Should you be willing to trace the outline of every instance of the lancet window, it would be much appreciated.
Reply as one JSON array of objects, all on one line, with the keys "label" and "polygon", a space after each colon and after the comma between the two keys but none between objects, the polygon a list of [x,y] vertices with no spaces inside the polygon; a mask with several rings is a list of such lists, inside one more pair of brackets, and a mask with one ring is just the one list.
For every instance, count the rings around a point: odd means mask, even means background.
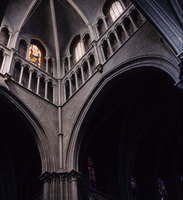
[{"label": "lancet window", "polygon": [[119,1],[115,1],[111,6],[109,10],[109,12],[113,22],[123,13],[123,9]]},{"label": "lancet window", "polygon": [[28,56],[27,58],[28,60],[39,68],[41,67],[41,52],[39,48],[35,45],[31,44],[28,50]]}]

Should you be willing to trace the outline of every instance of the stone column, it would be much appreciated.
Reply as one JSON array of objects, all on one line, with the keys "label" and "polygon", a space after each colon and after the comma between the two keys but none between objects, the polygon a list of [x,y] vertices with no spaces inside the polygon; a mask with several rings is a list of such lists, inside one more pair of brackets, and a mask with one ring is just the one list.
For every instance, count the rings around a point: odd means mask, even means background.
[{"label": "stone column", "polygon": [[65,173],[63,176],[64,192],[64,196],[63,194],[64,197],[64,200],[70,200],[69,197],[68,183],[68,173]]},{"label": "stone column", "polygon": [[[59,168],[62,169],[63,169],[63,133],[62,135],[61,131],[58,131],[61,133],[58,134],[59,146]],[[61,120],[61,115],[60,118]]]},{"label": "stone column", "polygon": [[32,90],[31,89],[32,75],[33,71],[31,68],[29,71],[29,75],[28,88],[28,89]]},{"label": "stone column", "polygon": [[[86,51],[86,49],[84,44],[84,40],[82,39],[80,40],[82,47],[83,45],[84,54]],[[82,54],[82,56],[81,59],[83,56]]]},{"label": "stone column", "polygon": [[117,34],[116,30],[113,31],[117,40],[118,46],[119,47],[122,45],[120,40],[119,39],[118,35]]},{"label": "stone column", "polygon": [[56,104],[56,87],[57,87],[56,83],[53,83],[53,103]]},{"label": "stone column", "polygon": [[81,175],[77,172],[73,170],[74,171],[71,171],[69,175],[70,183],[70,200],[78,200],[78,190],[77,183],[78,179],[80,176]]},{"label": "stone column", "polygon": [[62,77],[66,74],[65,71],[65,57],[62,61],[62,68],[61,73],[62,71]]},{"label": "stone column", "polygon": [[65,200],[64,197],[64,186],[63,181],[64,183],[64,178],[63,174],[60,174],[59,181],[59,199],[57,200]]},{"label": "stone column", "polygon": [[93,28],[91,24],[90,23],[86,23],[86,24],[88,28],[90,33],[90,37],[91,41],[95,40],[95,37]]},{"label": "stone column", "polygon": [[128,16],[132,24],[134,30],[135,32],[138,28],[134,22],[130,14],[129,16]]},{"label": "stone column", "polygon": [[67,85],[63,84],[63,103],[66,102],[66,86]]},{"label": "stone column", "polygon": [[72,96],[72,86],[71,77],[67,80],[69,80],[69,84],[70,96]]},{"label": "stone column", "polygon": [[9,55],[5,52],[3,52],[3,59],[2,63],[0,67],[1,71],[3,71],[6,59],[8,56]]},{"label": "stone column", "polygon": [[12,68],[12,64],[15,51],[14,49],[11,49],[10,55],[8,52],[4,52],[3,57],[4,57],[3,62],[1,68],[1,70],[3,74],[8,73],[6,74],[11,74],[12,70],[13,72]]},{"label": "stone column", "polygon": [[84,78],[83,66],[79,67],[81,68],[81,75],[82,79],[82,83],[83,85],[85,81]]},{"label": "stone column", "polygon": [[50,57],[46,56],[45,58],[46,62],[46,66],[45,70],[48,74],[49,68],[48,70],[49,66],[49,61]]},{"label": "stone column", "polygon": [[40,178],[43,182],[43,199],[46,200],[50,200],[50,173],[46,172],[42,175],[41,176]]},{"label": "stone column", "polygon": [[17,45],[18,38],[20,31],[21,30],[17,30],[13,35],[11,38],[12,38],[11,43],[9,45],[10,48],[12,48],[16,49],[16,47],[18,44]]},{"label": "stone column", "polygon": [[54,200],[57,198],[55,198],[57,190],[57,189],[56,185],[57,187],[56,182],[57,176],[56,178],[57,174],[56,173],[52,173],[51,177],[49,178],[51,179],[50,182],[50,200]]},{"label": "stone column", "polygon": [[126,37],[126,39],[130,37],[128,36],[130,36],[126,30],[125,25],[124,27],[123,22],[121,25]]},{"label": "stone column", "polygon": [[11,41],[12,37],[12,32],[9,32],[9,37],[7,45],[8,48],[10,48]]},{"label": "stone column", "polygon": [[46,79],[45,82],[45,97],[44,98],[48,100],[48,82],[50,81]]},{"label": "stone column", "polygon": [[101,43],[100,48],[102,56],[103,62],[103,64],[106,60],[103,48],[103,45]]},{"label": "stone column", "polygon": [[77,91],[79,87],[78,86],[78,81],[77,72],[75,72],[74,75],[75,75],[76,85],[76,89]]},{"label": "stone column", "polygon": [[96,66],[100,64],[101,64],[101,59],[100,59],[98,50],[96,41],[94,41],[93,44],[94,49],[95,53],[95,56],[94,56],[96,60],[95,59],[96,65]]},{"label": "stone column", "polygon": [[36,94],[40,95],[39,94],[40,82],[41,75],[39,73],[37,76],[37,83]]},{"label": "stone column", "polygon": [[53,70],[53,77],[56,77],[56,62],[55,58],[52,58]]},{"label": "stone column", "polygon": [[71,68],[71,55],[69,54],[67,55],[68,61],[68,72]]},{"label": "stone column", "polygon": [[111,44],[109,38],[107,38],[107,42],[109,47],[110,52],[110,56],[113,55],[113,50],[111,46]]},{"label": "stone column", "polygon": [[22,80],[24,68],[25,67],[22,63],[21,68],[19,80],[19,84],[22,84]]},{"label": "stone column", "polygon": [[95,24],[95,27],[97,39],[100,38],[100,34],[97,27],[97,24]]},{"label": "stone column", "polygon": [[106,31],[108,28],[108,24],[107,26],[106,18],[107,17],[103,16],[102,17]]},{"label": "stone column", "polygon": [[87,61],[89,73],[89,77],[93,76],[92,75],[92,72],[90,63],[89,59],[85,60]]},{"label": "stone column", "polygon": [[43,199],[45,200],[49,200],[50,199],[49,196],[50,195],[49,188],[50,190],[49,185],[50,183],[46,180],[45,182],[44,180],[43,193]]}]

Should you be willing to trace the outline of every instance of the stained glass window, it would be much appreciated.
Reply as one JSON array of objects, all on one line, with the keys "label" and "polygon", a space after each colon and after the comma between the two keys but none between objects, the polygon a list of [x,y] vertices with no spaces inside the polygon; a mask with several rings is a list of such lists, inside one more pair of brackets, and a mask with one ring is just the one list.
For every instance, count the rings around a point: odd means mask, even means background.
[{"label": "stained glass window", "polygon": [[28,58],[27,56],[28,61],[29,61],[35,65],[40,68],[41,64],[41,52],[37,46],[32,44],[31,46],[30,44],[30,47],[28,51]]},{"label": "stained glass window", "polygon": [[165,186],[163,182],[160,178],[157,178],[158,190],[159,193],[161,197],[161,200],[168,200],[168,194],[166,190]]},{"label": "stained glass window", "polygon": [[94,163],[91,157],[89,155],[88,160],[88,166],[89,180],[92,186],[92,187],[96,188],[96,180],[94,167]]},{"label": "stained glass window", "polygon": [[[136,179],[136,177],[135,176],[131,176],[130,178],[131,192],[132,190],[133,199],[136,200],[141,200],[141,197],[138,186]],[[168,200],[168,194],[163,181],[159,178],[156,179],[157,183],[157,190],[160,196],[161,200]]]},{"label": "stained glass window", "polygon": [[140,196],[138,187],[135,176],[131,176],[130,179],[131,188],[132,194],[134,200],[140,200]]},{"label": "stained glass window", "polygon": [[123,9],[119,1],[117,1],[113,3],[110,8],[109,12],[111,16],[113,22],[122,14],[123,10]]}]

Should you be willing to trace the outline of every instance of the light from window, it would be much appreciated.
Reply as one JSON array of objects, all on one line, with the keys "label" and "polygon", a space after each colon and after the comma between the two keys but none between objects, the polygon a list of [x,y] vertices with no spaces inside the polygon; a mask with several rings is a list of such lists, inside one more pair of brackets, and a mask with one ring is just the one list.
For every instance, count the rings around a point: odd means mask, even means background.
[{"label": "light from window", "polygon": [[91,157],[89,155],[88,160],[88,166],[89,180],[91,182],[91,186],[95,188],[96,188],[96,179],[95,174],[94,163]]},{"label": "light from window", "polygon": [[82,41],[78,42],[75,48],[75,61],[77,62],[84,54],[84,46],[82,42],[80,42]]},{"label": "light from window", "polygon": [[35,45],[30,45],[30,47],[28,51],[28,58],[27,56],[28,61],[29,61],[35,65],[40,68],[41,64],[41,52],[37,46]]},{"label": "light from window", "polygon": [[110,8],[109,12],[111,16],[113,22],[121,15],[124,10],[123,9],[120,3],[120,2],[117,1],[113,3]]}]

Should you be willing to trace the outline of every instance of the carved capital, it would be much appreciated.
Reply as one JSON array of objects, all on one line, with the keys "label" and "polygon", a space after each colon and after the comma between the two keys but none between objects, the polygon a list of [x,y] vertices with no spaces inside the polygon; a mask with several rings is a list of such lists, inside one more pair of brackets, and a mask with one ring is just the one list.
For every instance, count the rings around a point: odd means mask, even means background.
[{"label": "carved capital", "polygon": [[81,176],[82,175],[78,172],[74,170],[73,170],[69,173],[69,177],[70,181],[77,181]]},{"label": "carved capital", "polygon": [[11,74],[7,73],[4,75],[4,80],[7,81],[11,79]]},{"label": "carved capital", "polygon": [[40,177],[40,180],[44,182],[45,184],[46,182],[49,183],[51,179],[50,180],[51,174],[48,172],[43,173]]},{"label": "carved capital", "polygon": [[92,45],[93,46],[97,46],[97,44],[96,40],[93,40]]},{"label": "carved capital", "polygon": [[67,172],[63,173],[62,172],[63,181],[68,181],[69,180],[69,176]]},{"label": "carved capital", "polygon": [[33,73],[34,71],[34,69],[30,68],[29,71],[29,73]]},{"label": "carved capital", "polygon": [[15,52],[17,51],[13,48],[11,48],[11,54],[17,53]]},{"label": "carved capital", "polygon": [[103,65],[100,64],[96,67],[97,71],[98,72],[102,73],[103,71]]}]

